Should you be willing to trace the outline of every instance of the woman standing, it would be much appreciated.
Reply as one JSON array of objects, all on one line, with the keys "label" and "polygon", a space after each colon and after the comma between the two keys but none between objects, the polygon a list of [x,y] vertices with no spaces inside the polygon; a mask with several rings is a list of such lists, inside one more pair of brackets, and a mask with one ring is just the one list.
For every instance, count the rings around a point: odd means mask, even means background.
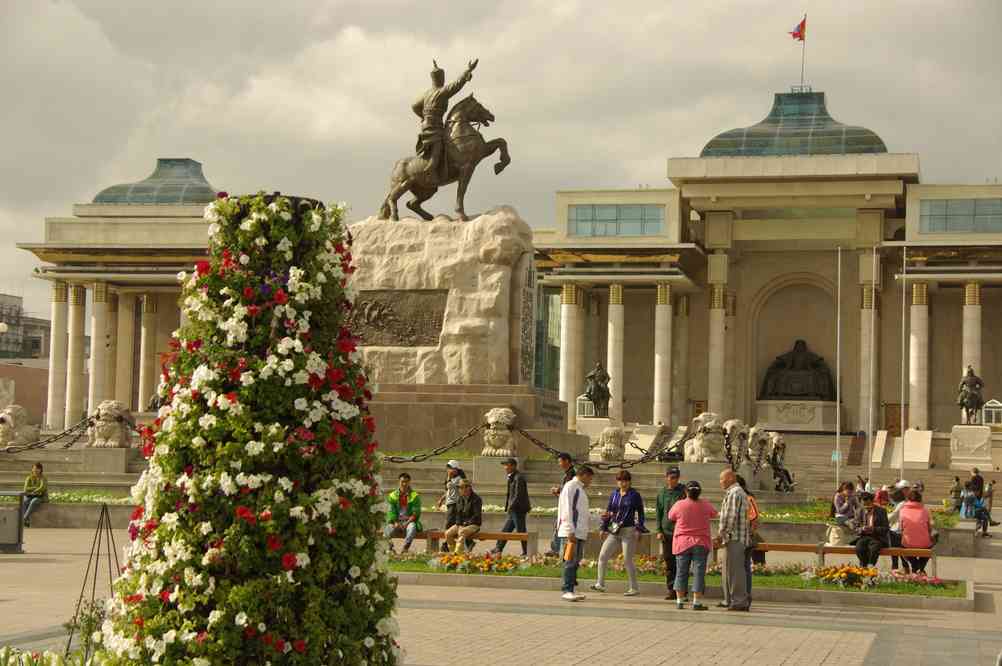
[{"label": "woman standing", "polygon": [[618,549],[622,551],[630,585],[623,596],[636,596],[638,592],[637,573],[634,558],[639,533],[647,532],[644,523],[644,507],[642,497],[632,486],[632,477],[629,471],[623,470],[616,477],[618,489],[611,494],[606,511],[601,515],[602,521],[600,531],[605,533],[606,537],[599,555],[597,581],[590,589],[601,592],[606,592],[604,581],[609,560]]},{"label": "woman standing", "polygon": [[686,484],[686,498],[675,503],[669,513],[668,518],[675,522],[675,530],[673,534],[672,551],[676,558],[676,577],[674,586],[676,593],[677,608],[682,610],[685,606],[691,565],[693,569],[693,582],[692,586],[693,610],[708,610],[702,602],[705,585],[706,559],[712,547],[710,527],[710,520],[719,514],[709,502],[700,499],[701,487],[698,481],[693,480]]},{"label": "woman standing", "polygon": [[[923,505],[921,493],[917,490],[911,490],[906,502],[901,505],[898,516],[901,531],[902,547],[907,548],[931,548],[933,544],[931,516],[927,508]],[[912,573],[925,574],[925,567],[929,558],[921,557],[907,557]]]}]

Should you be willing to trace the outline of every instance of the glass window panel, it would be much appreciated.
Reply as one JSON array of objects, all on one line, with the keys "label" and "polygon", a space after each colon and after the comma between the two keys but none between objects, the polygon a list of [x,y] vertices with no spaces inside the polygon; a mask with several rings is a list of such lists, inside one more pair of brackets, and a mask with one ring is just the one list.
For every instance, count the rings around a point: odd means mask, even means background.
[{"label": "glass window panel", "polygon": [[618,215],[617,206],[614,205],[610,206],[595,206],[595,219],[605,221],[613,221],[617,219]]},{"label": "glass window panel", "polygon": [[593,236],[611,236],[616,235],[616,230],[617,224],[614,222],[595,222]]},{"label": "glass window panel", "polygon": [[644,225],[641,220],[625,220],[620,222],[619,227],[619,231],[620,235],[642,235]]},{"label": "glass window panel", "polygon": [[977,215],[997,215],[1002,214],[1002,199],[977,199],[975,205]]},{"label": "glass window panel", "polygon": [[946,214],[947,200],[931,200],[922,203],[928,203],[929,210],[929,214],[938,215],[942,215]]},{"label": "glass window panel", "polygon": [[947,218],[947,232],[969,232],[974,230],[974,219],[973,215],[966,216],[962,215],[949,215]]},{"label": "glass window panel", "polygon": [[932,213],[931,206],[931,202],[927,200],[921,200],[920,205],[920,214],[923,216],[927,216]]},{"label": "glass window panel", "polygon": [[644,223],[644,231],[645,235],[658,235],[662,233],[662,223],[659,221],[654,222],[648,221]]},{"label": "glass window panel", "polygon": [[952,216],[955,215],[974,215],[974,200],[970,199],[959,199],[955,200],[947,200],[947,214]]},{"label": "glass window panel", "polygon": [[995,233],[1002,232],[1002,214],[997,215],[980,215],[975,217],[975,231],[986,233]]},{"label": "glass window panel", "polygon": [[583,220],[589,220],[593,219],[593,207],[590,205],[570,205],[573,217],[572,219]]},{"label": "glass window panel", "polygon": [[618,207],[618,218],[621,220],[639,220],[643,218],[643,207],[638,205],[622,205]]},{"label": "glass window panel", "polygon": [[655,220],[659,221],[663,219],[664,209],[662,206],[653,206],[649,205],[644,207],[644,216],[646,221],[653,221]]},{"label": "glass window panel", "polygon": [[944,214],[944,216],[932,216],[930,219],[930,231],[935,233],[936,232],[947,232],[947,218]]},{"label": "glass window panel", "polygon": [[593,223],[590,221],[586,221],[578,220],[576,223],[575,235],[584,236],[588,236],[592,235],[593,231],[592,227]]}]

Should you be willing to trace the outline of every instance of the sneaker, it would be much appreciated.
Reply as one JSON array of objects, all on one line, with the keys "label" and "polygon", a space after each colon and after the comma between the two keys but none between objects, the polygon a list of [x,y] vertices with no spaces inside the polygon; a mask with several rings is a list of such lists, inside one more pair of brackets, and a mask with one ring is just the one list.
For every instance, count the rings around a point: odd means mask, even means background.
[{"label": "sneaker", "polygon": [[701,603],[693,603],[692,608],[692,610],[697,611],[707,611],[708,609],[709,608]]},{"label": "sneaker", "polygon": [[999,526],[1000,524],[1000,522],[999,521],[991,520],[989,523],[990,526]]},{"label": "sneaker", "polygon": [[570,591],[563,593],[561,598],[565,601],[572,602],[578,601],[578,596]]},{"label": "sneaker", "polygon": [[603,593],[607,591],[606,587],[597,583],[590,585],[590,589],[595,590],[593,591],[601,592]]},{"label": "sneaker", "polygon": [[685,607],[686,603],[684,599],[679,599],[681,600],[676,600],[676,606],[678,610],[683,610]]},{"label": "sneaker", "polygon": [[581,601],[585,600],[586,596],[584,594],[576,593],[574,595],[575,597],[575,601]]},{"label": "sneaker", "polygon": [[626,590],[623,594],[623,596],[627,597],[631,597],[636,596],[640,593],[635,589],[630,589]]},{"label": "sneaker", "polygon": [[729,604],[722,602],[718,602],[716,605],[716,607],[721,608],[729,608]]}]

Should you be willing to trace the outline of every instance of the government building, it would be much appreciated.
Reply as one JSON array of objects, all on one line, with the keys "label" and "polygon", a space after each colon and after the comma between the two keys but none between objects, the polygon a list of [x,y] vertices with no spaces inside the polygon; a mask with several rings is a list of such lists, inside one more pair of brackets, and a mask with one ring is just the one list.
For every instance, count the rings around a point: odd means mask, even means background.
[{"label": "government building", "polygon": [[[668,158],[665,187],[622,190],[573,190],[556,192],[554,219],[537,223],[534,234],[537,291],[535,385],[567,402],[571,430],[588,373],[600,362],[610,375],[609,419],[627,424],[684,424],[703,410],[792,432],[823,433],[913,429],[948,433],[961,419],[955,396],[962,371],[969,366],[985,380],[987,400],[998,395],[1002,384],[1002,349],[990,336],[1002,323],[1002,186],[921,183],[918,154],[891,151],[874,131],[834,120],[822,92],[778,93],[762,122],[710,137],[699,156]],[[44,242],[18,244],[42,262],[35,275],[52,283],[50,357],[46,425],[55,431],[79,420],[88,406],[112,397],[143,411],[155,390],[160,355],[180,320],[176,274],[205,255],[206,229],[201,210],[216,195],[197,161],[162,158],[146,180],[109,187],[64,217],[46,218]],[[94,348],[85,374],[84,340],[88,333]]]}]

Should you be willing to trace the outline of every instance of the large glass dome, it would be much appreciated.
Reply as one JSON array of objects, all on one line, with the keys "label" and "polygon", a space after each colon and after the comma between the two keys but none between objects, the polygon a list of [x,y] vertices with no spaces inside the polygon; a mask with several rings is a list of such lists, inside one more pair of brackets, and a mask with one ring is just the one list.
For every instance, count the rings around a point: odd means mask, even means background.
[{"label": "large glass dome", "polygon": [[108,204],[201,204],[210,202],[216,198],[216,190],[206,180],[203,174],[201,163],[189,158],[159,158],[154,172],[148,178],[134,183],[114,185],[103,190],[95,196],[93,203]]}]

